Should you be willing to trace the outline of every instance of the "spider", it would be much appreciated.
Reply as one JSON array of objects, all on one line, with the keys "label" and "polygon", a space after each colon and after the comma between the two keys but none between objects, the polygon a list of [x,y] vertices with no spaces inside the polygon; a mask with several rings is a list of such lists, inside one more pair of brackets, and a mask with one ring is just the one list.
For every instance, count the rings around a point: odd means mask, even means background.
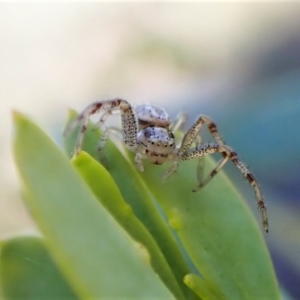
[{"label": "spider", "polygon": [[[200,115],[189,130],[184,135],[180,145],[176,145],[173,132],[181,126],[185,120],[185,116],[181,115],[177,118],[176,122],[172,123],[166,111],[162,108],[147,104],[137,106],[135,110],[126,100],[118,98],[115,99],[95,102],[87,106],[69,125],[65,130],[65,134],[74,130],[76,126],[80,126],[80,129],[74,151],[76,156],[81,151],[84,134],[86,130],[89,117],[94,114],[100,112],[105,112],[95,126],[100,128],[110,114],[121,113],[122,132],[125,145],[131,151],[135,153],[135,163],[137,168],[140,172],[144,172],[143,159],[148,159],[153,164],[160,165],[169,160],[173,161],[172,165],[163,175],[164,178],[169,178],[177,170],[179,162],[202,157],[214,153],[221,153],[222,157],[215,167],[204,180],[198,175],[198,185],[192,192],[196,192],[206,185],[222,168],[228,160],[232,161],[253,188],[262,217],[263,229],[268,233],[268,220],[266,207],[257,180],[245,164],[240,160],[235,151],[226,145],[219,133],[215,124],[208,116]],[[200,141],[200,131],[203,125],[206,125],[215,142],[202,144]],[[98,145],[98,151],[102,150],[110,132],[115,130],[112,128],[107,128],[102,135]]]}]

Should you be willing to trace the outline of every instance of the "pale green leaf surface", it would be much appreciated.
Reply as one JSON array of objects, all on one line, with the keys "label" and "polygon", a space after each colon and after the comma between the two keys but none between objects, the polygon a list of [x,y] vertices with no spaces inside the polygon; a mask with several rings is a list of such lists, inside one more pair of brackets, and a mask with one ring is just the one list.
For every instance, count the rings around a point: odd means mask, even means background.
[{"label": "pale green leaf surface", "polygon": [[[156,167],[146,163],[146,170],[141,176],[153,194],[164,210],[171,226],[177,233],[182,243],[207,284],[207,288],[214,293],[217,299],[256,299],[267,300],[280,298],[276,277],[269,253],[262,235],[262,226],[258,226],[255,219],[244,201],[222,171],[210,183],[197,193],[191,192],[196,184],[196,161],[181,162],[177,173],[167,180],[157,180],[167,168],[163,166]],[[209,157],[205,162],[206,172],[213,169],[214,163]],[[255,201],[255,196],[250,200]],[[240,184],[244,184],[243,179]]]},{"label": "pale green leaf surface", "polygon": [[201,300],[219,300],[220,298],[214,292],[214,288],[213,286],[209,286],[209,283],[207,282],[202,278],[201,277],[194,274],[189,274],[185,276],[184,281],[187,286],[194,291],[197,295],[201,296]]},{"label": "pale green leaf surface", "polygon": [[[187,285],[204,299],[280,299],[275,275],[271,260],[262,235],[262,229],[258,227],[255,219],[240,195],[222,172],[204,188],[197,193],[191,193],[196,184],[196,161],[181,162],[178,173],[167,180],[162,180],[161,175],[168,168],[168,164],[161,166],[152,165],[145,163],[146,171],[142,174],[135,172],[128,174],[129,180],[134,178],[137,185],[141,181],[136,181],[132,174],[136,174],[141,177],[163,209],[168,219],[169,223],[177,233],[184,247],[203,278],[201,285],[195,277],[189,277],[194,279],[191,284],[186,280]],[[109,170],[116,168],[115,160],[121,155],[109,143],[104,150],[106,155],[115,155],[107,161]],[[206,172],[212,169],[215,163],[209,158],[205,160]],[[95,150],[98,143],[87,134],[85,138],[87,143],[93,140]],[[133,161],[134,154],[128,154]],[[252,201],[255,201],[254,195]]]},{"label": "pale green leaf surface", "polygon": [[72,159],[72,163],[79,172],[94,194],[97,198],[111,214],[116,220],[130,235],[135,240],[141,244],[141,248],[145,246],[150,256],[150,261],[153,268],[167,286],[173,293],[177,299],[185,299],[174,276],[165,258],[152,236],[144,226],[134,214],[129,204],[126,203],[112,178],[105,168],[87,153],[81,152],[80,154]]},{"label": "pale green leaf surface", "polygon": [[[109,172],[116,183],[124,199],[132,208],[135,214],[148,230],[154,238],[170,266],[179,284],[187,299],[194,299],[195,295],[189,291],[183,282],[184,276],[190,272],[187,264],[170,229],[162,218],[150,197],[148,192],[135,168],[125,159],[116,146],[109,140],[103,150]],[[99,130],[91,130],[92,124],[89,124],[84,138],[83,149],[93,156],[94,158],[99,160],[99,155],[97,151],[97,145],[99,141],[100,134]],[[73,153],[75,142],[78,135],[78,128],[64,137],[64,144],[67,154],[71,157]],[[72,110],[70,110],[68,124],[77,114]]]},{"label": "pale green leaf surface", "polygon": [[0,271],[3,296],[8,300],[58,300],[75,300],[79,299],[72,290],[58,269],[49,255],[42,239],[37,237],[27,236],[7,240],[2,242],[0,252]]},{"label": "pale green leaf surface", "polygon": [[172,296],[152,270],[148,261],[148,255],[145,250],[141,250],[99,203],[78,174],[71,165],[66,156],[62,154],[50,138],[32,122],[20,114],[14,112],[14,123],[15,127],[13,148],[18,170],[22,179],[26,194],[26,204],[40,229],[45,236],[46,245],[52,257],[70,285],[81,299],[88,299],[104,297],[121,297],[126,298],[135,297],[141,299],[149,297],[157,297],[157,299],[171,299]]}]

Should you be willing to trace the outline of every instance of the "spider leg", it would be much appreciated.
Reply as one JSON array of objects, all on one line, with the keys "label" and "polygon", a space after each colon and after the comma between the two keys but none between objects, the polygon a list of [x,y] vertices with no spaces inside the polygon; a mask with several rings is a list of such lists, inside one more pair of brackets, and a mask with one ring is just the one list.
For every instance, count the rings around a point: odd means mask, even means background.
[{"label": "spider leg", "polygon": [[[180,154],[181,154],[188,150],[195,141],[197,147],[201,142],[201,137],[199,133],[204,123],[216,142],[220,145],[225,145],[225,143],[218,131],[216,126],[212,119],[204,115],[200,115],[192,126],[185,135],[182,142],[180,150]],[[208,177],[203,180],[203,176],[204,164],[203,157],[200,157],[198,163],[197,171],[198,187],[195,189],[198,190],[210,181],[211,178],[215,175],[215,171],[217,171],[222,168],[226,161],[221,160],[216,167]]]},{"label": "spider leg", "polygon": [[97,145],[98,152],[101,152],[103,149],[110,134],[112,134],[121,140],[120,133],[122,133],[122,132],[119,128],[115,127],[109,127],[103,131],[99,142],[98,143],[98,147]]},{"label": "spider leg", "polygon": [[178,158],[175,158],[175,159],[172,164],[170,168],[163,173],[162,178],[165,179],[166,179],[173,175],[177,170],[179,164],[178,162]]},{"label": "spider leg", "polygon": [[209,117],[202,115],[200,115],[196,121],[188,131],[183,138],[181,146],[179,150],[180,154],[181,154],[188,150],[196,139],[203,124],[206,124],[211,134],[215,140],[219,145],[224,145],[225,143],[219,133],[215,124]]},{"label": "spider leg", "polygon": [[96,122],[93,128],[93,130],[95,130],[98,128],[101,128],[104,124],[106,120],[109,117],[107,116],[113,115],[121,112],[118,111],[120,110],[109,110],[105,112],[97,123]]},{"label": "spider leg", "polygon": [[[178,161],[181,160],[188,160],[196,158],[201,158],[206,155],[217,152],[221,152],[218,150],[221,146],[217,144],[201,144],[196,147],[184,152],[183,154],[180,154],[179,149],[178,151],[174,153],[174,159],[173,163],[169,169],[163,174],[163,178],[165,179],[169,177],[176,172],[177,169],[179,164]],[[201,167],[197,174],[200,178],[201,174]]]},{"label": "spider leg", "polygon": [[[102,101],[95,102],[86,107],[70,125],[65,129],[65,134],[67,134],[75,129],[79,125],[80,128],[74,151],[76,155],[81,151],[82,147],[83,140],[84,134],[86,130],[88,121],[90,116],[103,110],[104,114],[100,120],[97,124],[97,126],[103,123],[109,115],[113,112],[118,109],[121,114],[122,126],[122,130],[124,138],[124,142],[129,149],[134,152],[137,147],[136,135],[138,130],[136,120],[131,105],[126,101],[122,99],[117,98],[117,99]],[[102,147],[103,147],[107,138],[108,132],[102,143]]]},{"label": "spider leg", "polygon": [[[173,122],[170,126],[170,131],[175,132],[178,130],[180,130],[187,120],[187,114],[183,112],[180,112],[176,118],[175,122]],[[162,178],[166,179],[167,178],[168,178],[176,172],[179,164],[178,161],[178,157],[175,152],[175,157],[174,162],[168,170],[163,174]],[[197,177],[200,183],[203,176],[204,162],[203,157],[199,157],[197,171]],[[200,145],[201,143],[201,137],[199,133],[199,131],[194,138],[196,146]]]},{"label": "spider leg", "polygon": [[189,150],[185,152],[181,155],[182,160],[188,160],[207,155],[213,153],[219,152],[223,153],[223,158],[205,180],[202,186],[208,182],[216,175],[229,159],[233,162],[247,180],[254,190],[259,208],[261,212],[263,226],[265,231],[268,232],[268,219],[266,207],[263,198],[262,194],[257,181],[253,174],[247,167],[238,157],[236,152],[235,152],[229,147],[225,145],[213,144],[205,144]]},{"label": "spider leg", "polygon": [[[194,142],[196,145],[196,149],[201,143],[201,138],[200,131],[203,125],[206,124],[211,134],[215,140],[219,145],[224,145],[225,143],[220,135],[214,122],[208,117],[204,115],[200,115],[192,126],[184,136],[180,147],[178,151],[179,156],[183,154],[184,152],[188,151]],[[204,161],[202,156],[199,157],[197,172],[197,178],[200,186],[203,176],[204,165]],[[176,171],[178,164],[178,162],[176,166],[175,164],[168,170],[167,170],[164,176],[166,178],[172,175]]]},{"label": "spider leg", "polygon": [[[118,128],[114,127],[108,127],[108,128],[102,131],[102,134],[99,141],[97,146],[98,154],[99,159],[104,166],[108,168],[107,158],[106,157],[102,151],[110,134],[112,134],[121,140],[122,140],[120,133],[122,134],[122,130]],[[95,127],[94,129],[96,129]]]},{"label": "spider leg", "polygon": [[102,116],[97,123],[95,123],[92,129],[93,130],[95,130],[102,127],[104,124],[108,116],[110,116],[112,114],[111,110],[107,111],[102,115]]},{"label": "spider leg", "polygon": [[80,130],[76,141],[74,152],[75,155],[78,155],[80,152],[82,148],[84,134],[87,128],[88,118],[84,118],[80,126]]},{"label": "spider leg", "polygon": [[137,153],[135,157],[136,168],[137,168],[139,172],[144,172],[144,167],[142,161],[142,155],[141,153]]},{"label": "spider leg", "polygon": [[[186,113],[184,112],[182,112],[178,114],[174,122],[172,124],[171,122],[170,128],[169,128],[171,132],[175,132],[181,129],[182,127],[186,122],[188,117]],[[170,168],[166,171],[164,173],[162,176],[163,179],[166,179],[173,175],[177,170],[178,166],[178,157],[175,153],[174,157],[174,161]]]},{"label": "spider leg", "polygon": [[[200,156],[198,159],[197,171],[196,173],[198,182],[201,183],[203,181],[204,163],[204,156]],[[195,141],[196,147],[197,147],[201,145],[201,140],[202,140],[200,135],[199,132],[196,138],[196,143]]]},{"label": "spider leg", "polygon": [[246,165],[238,158],[237,153],[228,147],[225,147],[231,150],[226,154],[228,155],[230,160],[234,163],[241,172],[242,174],[253,188],[257,199],[258,208],[260,209],[262,215],[262,219],[263,225],[265,231],[268,232],[268,220],[267,211],[263,198],[260,188],[256,179],[252,172],[248,169]]},{"label": "spider leg", "polygon": [[186,113],[184,112],[182,112],[178,114],[175,120],[175,122],[171,123],[170,127],[170,131],[175,132],[178,130],[180,130],[185,123],[186,123],[187,119],[188,118]]}]

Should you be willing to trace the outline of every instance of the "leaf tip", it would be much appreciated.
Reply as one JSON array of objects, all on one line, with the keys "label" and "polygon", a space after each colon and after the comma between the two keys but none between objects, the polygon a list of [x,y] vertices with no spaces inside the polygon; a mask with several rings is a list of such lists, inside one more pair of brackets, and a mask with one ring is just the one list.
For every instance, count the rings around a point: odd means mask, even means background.
[{"label": "leaf tip", "polygon": [[15,141],[20,132],[21,131],[28,127],[26,126],[31,123],[29,119],[23,114],[20,112],[16,110],[12,110],[13,129],[13,136]]},{"label": "leaf tip", "polygon": [[90,156],[87,152],[83,151],[81,151],[78,153],[73,155],[71,159],[71,162],[74,163],[78,162],[79,161],[81,162],[82,160],[85,161],[90,158]]},{"label": "leaf tip", "polygon": [[197,281],[199,284],[200,277],[194,274],[188,274],[184,276],[183,281],[189,288],[194,290],[194,289],[197,284]]},{"label": "leaf tip", "polygon": [[23,114],[16,110],[12,110],[12,116],[14,123],[17,123],[21,120],[25,118]]},{"label": "leaf tip", "polygon": [[78,114],[74,109],[70,108],[68,108],[68,118],[67,119],[69,120],[75,118]]},{"label": "leaf tip", "polygon": [[183,280],[185,284],[190,285],[191,281],[192,281],[192,277],[191,274],[188,274],[184,276]]}]

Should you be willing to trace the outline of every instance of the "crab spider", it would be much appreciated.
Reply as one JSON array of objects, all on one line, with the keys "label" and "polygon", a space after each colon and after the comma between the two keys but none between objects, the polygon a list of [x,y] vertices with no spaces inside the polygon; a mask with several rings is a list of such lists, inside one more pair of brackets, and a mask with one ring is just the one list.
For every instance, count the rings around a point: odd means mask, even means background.
[{"label": "crab spider", "polygon": [[[208,117],[204,115],[200,115],[192,126],[185,134],[180,145],[176,146],[174,134],[171,132],[180,127],[185,120],[184,114],[173,124],[168,115],[164,109],[152,105],[146,104],[138,106],[135,109],[125,100],[117,98],[115,99],[95,102],[86,107],[70,125],[66,129],[65,133],[73,131],[77,125],[81,127],[75,147],[75,155],[81,151],[84,134],[86,130],[89,117],[94,114],[100,112],[105,112],[95,126],[101,127],[110,114],[119,113],[121,114],[123,140],[127,148],[131,151],[135,153],[135,161],[137,169],[141,172],[144,172],[143,159],[147,159],[153,164],[161,165],[166,161],[173,161],[171,167],[164,173],[163,177],[167,178],[173,174],[177,169],[179,162],[202,157],[214,153],[221,153],[222,157],[215,167],[203,181],[198,175],[198,186],[192,191],[196,192],[207,184],[222,168],[228,160],[232,161],[253,188],[257,199],[258,206],[261,212],[264,230],[268,233],[268,221],[267,212],[263,197],[257,181],[255,177],[245,164],[240,160],[236,152],[226,145],[220,135],[214,122]],[[206,125],[215,142],[202,144],[204,143],[199,142],[199,133],[203,125]],[[111,128],[109,128],[104,131],[99,143],[98,148],[99,152],[104,146]],[[195,143],[196,147],[192,147]]]}]

